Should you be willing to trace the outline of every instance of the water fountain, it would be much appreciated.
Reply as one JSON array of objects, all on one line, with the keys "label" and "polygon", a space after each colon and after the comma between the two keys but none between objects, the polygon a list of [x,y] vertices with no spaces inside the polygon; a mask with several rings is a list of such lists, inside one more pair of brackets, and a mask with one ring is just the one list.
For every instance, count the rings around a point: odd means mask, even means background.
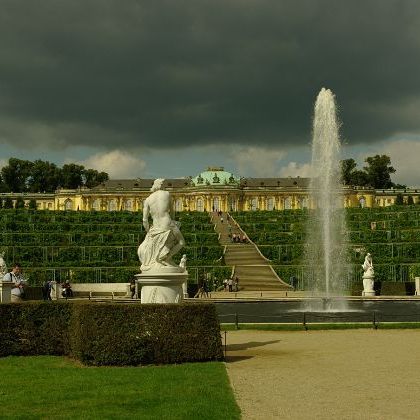
[{"label": "water fountain", "polygon": [[[339,125],[336,113],[335,95],[328,89],[322,88],[316,99],[313,124],[312,157],[312,175],[310,188],[311,194],[310,201],[313,208],[308,219],[307,228],[307,240],[305,250],[305,265],[307,269],[305,274],[307,283],[315,295],[322,298],[322,310],[332,310],[336,301],[331,298],[343,295],[344,281],[346,274],[346,262],[347,250],[346,225],[344,209],[344,200],[340,178],[340,157],[341,147],[339,135]],[[341,304],[345,304],[345,301],[341,300]]]}]

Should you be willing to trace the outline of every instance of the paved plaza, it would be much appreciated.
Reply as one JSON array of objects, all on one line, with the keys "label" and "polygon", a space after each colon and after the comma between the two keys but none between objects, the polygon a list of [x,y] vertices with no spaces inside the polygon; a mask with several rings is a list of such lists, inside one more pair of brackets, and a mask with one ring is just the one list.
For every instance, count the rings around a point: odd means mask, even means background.
[{"label": "paved plaza", "polygon": [[244,419],[382,419],[419,419],[420,403],[417,393],[420,386],[420,366],[418,353],[420,330],[341,330],[336,331],[281,332],[257,331],[233,331],[227,333],[228,350],[227,369]]}]

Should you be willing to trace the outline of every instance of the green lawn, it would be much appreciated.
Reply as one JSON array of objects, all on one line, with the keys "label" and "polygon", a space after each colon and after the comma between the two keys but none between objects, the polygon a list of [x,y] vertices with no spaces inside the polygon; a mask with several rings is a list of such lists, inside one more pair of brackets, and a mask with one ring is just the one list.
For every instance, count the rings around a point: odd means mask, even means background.
[{"label": "green lawn", "polygon": [[233,395],[223,363],[216,362],[175,365],[140,367],[84,367],[69,359],[62,357],[39,356],[35,357],[8,357],[0,359],[0,418],[92,418],[191,419],[240,419],[240,412]]}]

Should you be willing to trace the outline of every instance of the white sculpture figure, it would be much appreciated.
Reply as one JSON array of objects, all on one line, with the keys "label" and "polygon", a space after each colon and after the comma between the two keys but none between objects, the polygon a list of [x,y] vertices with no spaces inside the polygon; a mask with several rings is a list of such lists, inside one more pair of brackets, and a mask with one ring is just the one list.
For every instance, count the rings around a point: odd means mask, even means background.
[{"label": "white sculpture figure", "polygon": [[8,272],[6,264],[4,260],[4,258],[5,252],[3,251],[4,252],[0,252],[0,279],[4,279],[3,278]]},{"label": "white sculpture figure", "polygon": [[180,261],[179,266],[182,270],[182,271],[186,271],[186,263],[187,259],[186,254],[183,254],[183,255]]},{"label": "white sculpture figure", "polygon": [[[172,261],[172,256],[178,252],[185,244],[183,237],[176,222],[172,220],[170,215],[171,209],[171,202],[170,195],[168,191],[163,190],[163,185],[164,179],[160,179],[155,180],[151,190],[152,194],[145,200],[143,210],[143,224],[147,233],[144,240],[138,249],[138,255],[142,264],[141,267],[142,272],[149,271],[173,271],[182,271]],[[154,221],[151,227],[149,225],[149,214]]]},{"label": "white sculpture figure", "polygon": [[[186,265],[187,259],[186,254],[183,254],[183,255],[180,261],[179,266],[183,272],[186,272]],[[188,294],[187,281],[186,281],[182,284],[183,296],[184,298],[188,298],[189,297]]]},{"label": "white sculpture figure", "polygon": [[367,253],[363,264],[362,265],[363,271],[364,269],[363,279],[363,283],[364,289],[362,293],[362,296],[375,296],[374,285],[374,273],[372,257],[370,253]]}]

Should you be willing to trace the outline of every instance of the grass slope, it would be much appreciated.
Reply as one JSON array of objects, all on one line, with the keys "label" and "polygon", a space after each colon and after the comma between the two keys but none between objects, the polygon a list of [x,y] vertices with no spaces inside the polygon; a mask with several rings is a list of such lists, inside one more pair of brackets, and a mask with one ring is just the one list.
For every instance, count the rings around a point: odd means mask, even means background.
[{"label": "grass slope", "polygon": [[81,367],[71,360],[62,357],[38,356],[36,357],[9,357],[0,359],[0,371],[1,383],[0,396],[1,418],[76,418],[91,419],[98,418],[187,419],[191,418],[212,419],[240,419],[240,411],[235,401],[223,363],[214,362],[165,366],[111,368]]}]

